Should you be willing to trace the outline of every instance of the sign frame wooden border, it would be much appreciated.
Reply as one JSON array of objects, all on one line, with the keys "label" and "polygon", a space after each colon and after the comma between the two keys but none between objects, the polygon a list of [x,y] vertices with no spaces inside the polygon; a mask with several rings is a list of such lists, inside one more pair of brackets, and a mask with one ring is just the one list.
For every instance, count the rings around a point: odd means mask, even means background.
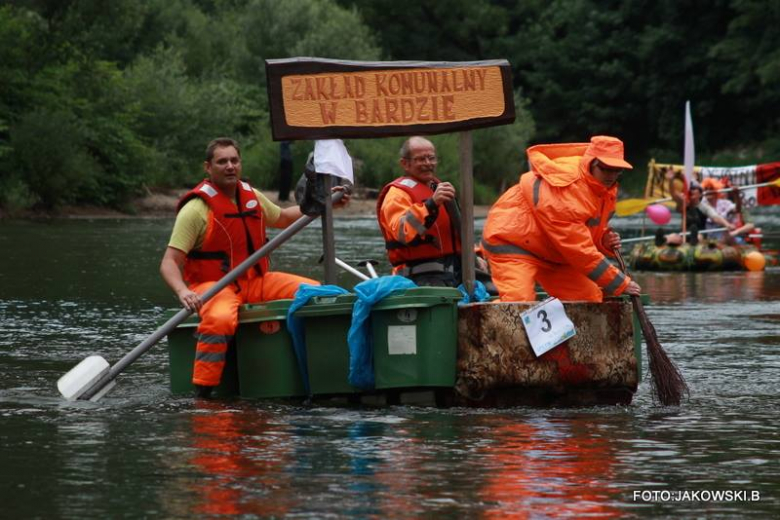
[{"label": "sign frame wooden border", "polygon": [[[503,59],[466,62],[390,61],[382,62],[370,62],[301,57],[296,58],[265,60],[272,134],[274,141],[287,140],[302,140],[358,138],[377,138],[399,136],[443,134],[514,123],[516,117],[511,67],[508,61]],[[465,67],[496,67],[500,69],[504,98],[504,112],[498,116],[477,118],[468,120],[426,124],[412,124],[373,126],[340,126],[312,127],[292,126],[286,123],[284,103],[282,95],[282,78],[291,75],[310,75],[326,73],[402,70],[425,68],[463,68]]]}]

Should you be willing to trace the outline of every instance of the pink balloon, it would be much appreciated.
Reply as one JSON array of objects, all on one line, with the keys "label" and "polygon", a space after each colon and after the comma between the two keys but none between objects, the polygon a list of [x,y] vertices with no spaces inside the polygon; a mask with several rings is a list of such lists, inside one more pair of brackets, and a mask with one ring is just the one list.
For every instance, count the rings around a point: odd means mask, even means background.
[{"label": "pink balloon", "polygon": [[649,217],[654,223],[658,225],[662,225],[666,224],[670,221],[671,217],[671,213],[669,209],[664,205],[658,204],[654,204],[646,207],[646,212]]}]

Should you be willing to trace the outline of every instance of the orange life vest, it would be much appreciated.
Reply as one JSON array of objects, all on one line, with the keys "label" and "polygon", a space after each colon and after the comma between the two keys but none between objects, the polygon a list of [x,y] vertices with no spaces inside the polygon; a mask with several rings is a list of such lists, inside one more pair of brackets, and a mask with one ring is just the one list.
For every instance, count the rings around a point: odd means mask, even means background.
[{"label": "orange life vest", "polygon": [[[208,203],[209,209],[207,226],[201,247],[188,253],[184,264],[184,279],[189,284],[217,281],[265,244],[266,238],[264,215],[259,201],[250,185],[244,181],[240,181],[237,189],[238,205],[220,191],[208,180],[204,180],[197,186],[182,197],[177,206],[177,213],[191,198],[198,197]],[[269,261],[267,255],[243,274],[242,278],[254,278],[268,271]]]},{"label": "orange life vest", "polygon": [[[404,176],[396,179],[385,186],[378,196],[376,209],[380,228],[384,237],[389,260],[393,266],[436,259],[451,255],[456,255],[460,253],[460,230],[453,227],[452,219],[444,205],[438,206],[438,214],[430,221],[421,223],[426,229],[425,234],[419,234],[407,243],[402,243],[394,237],[383,221],[381,209],[386,196],[391,187],[397,188],[407,193],[412,198],[412,204],[423,203],[428,199],[432,198],[434,192],[431,187],[408,176]],[[434,179],[437,183],[441,181]]]}]

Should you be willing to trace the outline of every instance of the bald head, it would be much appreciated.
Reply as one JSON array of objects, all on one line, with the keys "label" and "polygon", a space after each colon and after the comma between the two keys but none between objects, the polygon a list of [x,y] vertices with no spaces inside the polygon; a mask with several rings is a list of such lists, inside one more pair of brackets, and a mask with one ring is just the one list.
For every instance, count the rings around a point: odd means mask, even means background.
[{"label": "bald head", "polygon": [[429,147],[435,149],[434,145],[427,139],[423,137],[419,136],[413,136],[406,140],[401,147],[399,155],[401,159],[410,158],[411,151],[413,147]]},{"label": "bald head", "polygon": [[434,180],[437,164],[437,160],[435,148],[432,142],[422,137],[416,136],[408,139],[401,148],[400,153],[400,164],[407,176],[410,176],[419,181],[427,184]]}]

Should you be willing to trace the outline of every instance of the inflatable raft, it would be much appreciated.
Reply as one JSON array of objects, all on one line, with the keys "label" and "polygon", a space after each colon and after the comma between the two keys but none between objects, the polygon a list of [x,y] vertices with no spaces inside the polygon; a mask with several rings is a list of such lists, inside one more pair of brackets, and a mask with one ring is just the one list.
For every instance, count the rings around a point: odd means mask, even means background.
[{"label": "inflatable raft", "polygon": [[[633,248],[630,254],[630,263],[634,270],[661,271],[716,271],[759,270],[766,266],[777,266],[778,258],[774,252],[760,251],[753,245],[737,245],[731,246],[712,241],[705,241],[694,246],[689,244],[660,246],[650,243],[640,243]],[[763,264],[759,261],[755,263],[756,255],[763,255]],[[760,268],[756,268],[756,263]]]}]

